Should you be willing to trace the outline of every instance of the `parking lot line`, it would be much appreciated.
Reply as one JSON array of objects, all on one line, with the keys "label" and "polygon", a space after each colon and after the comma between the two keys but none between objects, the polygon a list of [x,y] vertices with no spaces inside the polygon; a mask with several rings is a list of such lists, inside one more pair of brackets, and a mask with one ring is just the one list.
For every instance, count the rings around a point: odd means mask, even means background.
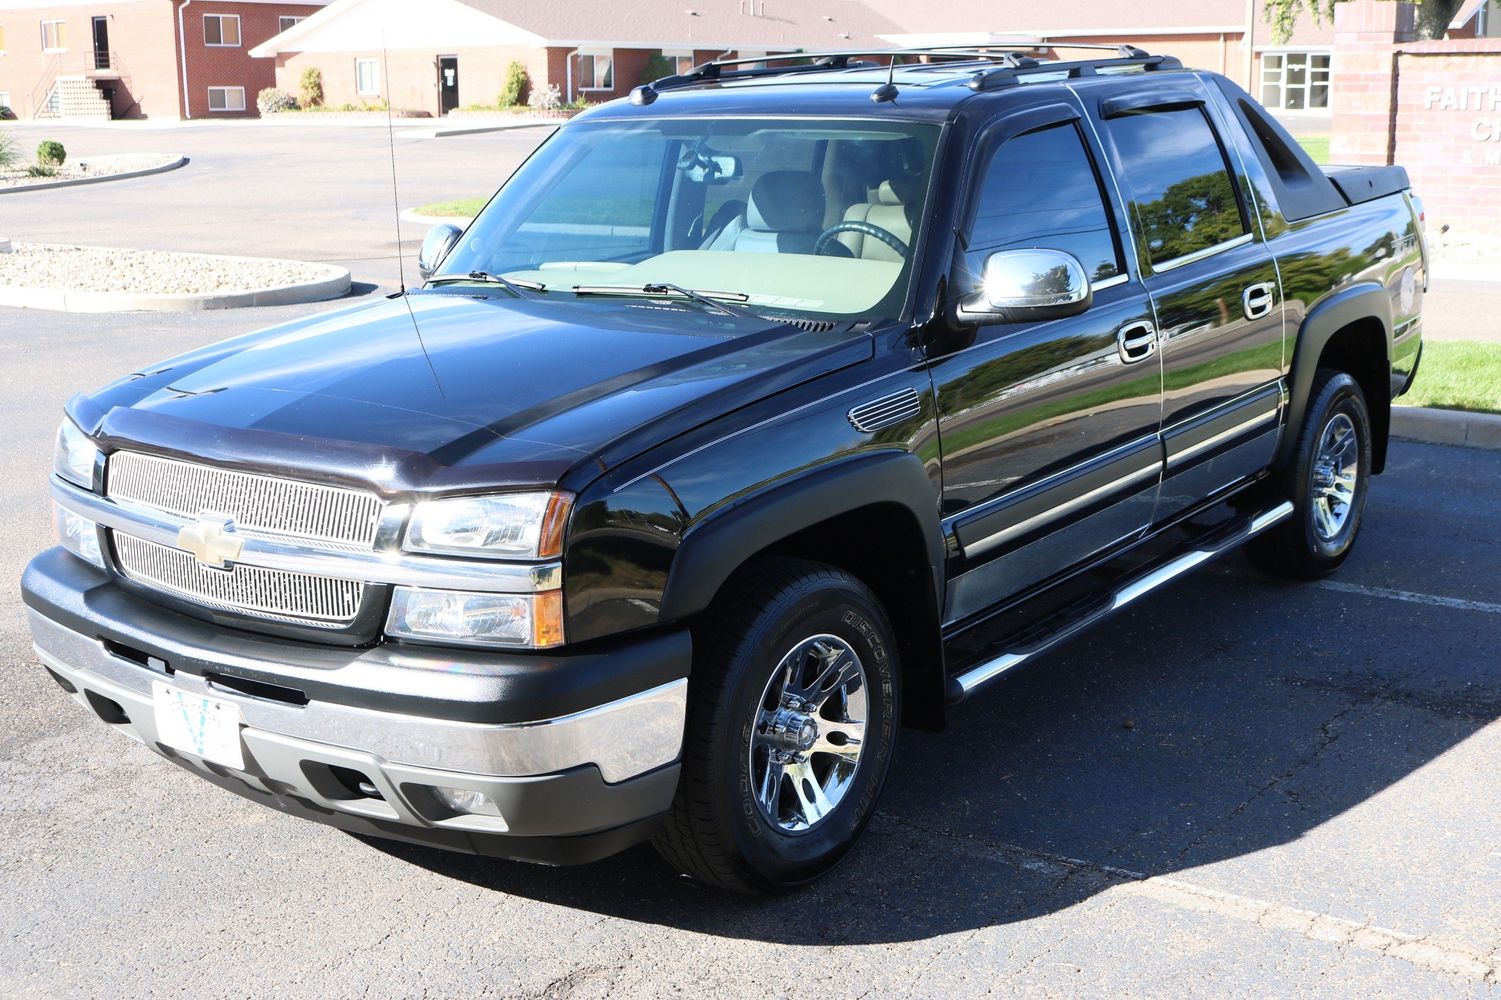
[{"label": "parking lot line", "polygon": [[1501,604],[1476,601],[1362,585],[1333,580],[1313,581],[1313,586],[1335,591],[1456,609],[1501,614]]}]

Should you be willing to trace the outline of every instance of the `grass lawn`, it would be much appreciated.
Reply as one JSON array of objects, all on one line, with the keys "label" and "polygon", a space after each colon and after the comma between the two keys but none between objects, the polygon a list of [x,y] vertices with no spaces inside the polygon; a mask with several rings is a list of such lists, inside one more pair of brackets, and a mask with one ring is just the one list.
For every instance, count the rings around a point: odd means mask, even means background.
[{"label": "grass lawn", "polygon": [[1323,165],[1329,163],[1330,136],[1326,134],[1321,135],[1310,135],[1296,138],[1298,142],[1310,156],[1316,164]]},{"label": "grass lawn", "polygon": [[488,201],[488,197],[449,200],[422,206],[414,210],[417,215],[440,217],[463,217],[472,218],[479,212]]},{"label": "grass lawn", "polygon": [[1417,377],[1411,390],[1398,400],[1398,404],[1482,412],[1501,412],[1501,344],[1470,341],[1439,341],[1427,340]]}]

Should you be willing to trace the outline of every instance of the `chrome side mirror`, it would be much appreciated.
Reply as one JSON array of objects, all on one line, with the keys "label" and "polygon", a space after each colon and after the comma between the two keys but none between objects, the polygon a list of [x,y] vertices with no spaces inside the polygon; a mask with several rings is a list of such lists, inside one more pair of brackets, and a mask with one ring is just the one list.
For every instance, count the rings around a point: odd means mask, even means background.
[{"label": "chrome side mirror", "polygon": [[972,321],[999,320],[1003,322],[1020,322],[1061,318],[1084,312],[1092,303],[1092,290],[1089,278],[1081,262],[1073,254],[1053,249],[1023,249],[996,252],[987,258],[978,291],[960,306],[960,318]]},{"label": "chrome side mirror", "polygon": [[424,283],[430,278],[461,238],[462,230],[450,224],[441,224],[432,227],[425,236],[417,260],[418,269]]}]

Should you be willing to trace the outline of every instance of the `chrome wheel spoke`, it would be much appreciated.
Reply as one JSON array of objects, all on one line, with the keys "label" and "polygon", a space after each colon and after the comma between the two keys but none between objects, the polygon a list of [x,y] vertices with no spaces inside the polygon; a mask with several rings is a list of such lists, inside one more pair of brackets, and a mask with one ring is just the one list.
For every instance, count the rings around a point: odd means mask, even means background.
[{"label": "chrome wheel spoke", "polygon": [[1334,540],[1345,527],[1354,503],[1359,479],[1360,444],[1356,426],[1346,413],[1336,413],[1323,430],[1314,460],[1312,480],[1311,512],[1317,534],[1326,541]]},{"label": "chrome wheel spoke", "polygon": [[775,816],[778,808],[785,770],[784,765],[772,757],[768,757],[765,768],[761,775],[761,779],[757,786],[757,798],[762,807]]},{"label": "chrome wheel spoke", "polygon": [[845,722],[820,719],[818,721],[820,733],[809,754],[827,753],[851,761],[858,759],[863,745],[866,724],[862,721],[853,721]]},{"label": "chrome wheel spoke", "polygon": [[810,827],[826,816],[834,809],[834,804],[827,798],[824,788],[810,765],[806,761],[786,768],[787,776],[790,780],[793,793],[799,804],[804,824]]}]

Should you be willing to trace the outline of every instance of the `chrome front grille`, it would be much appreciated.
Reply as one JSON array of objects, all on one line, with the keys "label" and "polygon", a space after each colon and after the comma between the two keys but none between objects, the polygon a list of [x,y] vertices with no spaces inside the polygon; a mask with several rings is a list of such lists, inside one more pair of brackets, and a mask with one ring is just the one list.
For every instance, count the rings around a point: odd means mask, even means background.
[{"label": "chrome front grille", "polygon": [[260,618],[328,628],[342,628],[350,624],[359,612],[364,593],[363,583],[237,564],[228,570],[211,569],[199,563],[191,554],[134,537],[117,531],[112,534],[117,564],[125,578],[191,602]]},{"label": "chrome front grille", "polygon": [[107,495],[117,502],[145,507],[193,520],[208,512],[233,517],[238,531],[292,536],[300,540],[370,548],[374,545],[383,509],[380,498],[368,492],[211,467],[183,461],[121,451],[109,457],[107,469]]}]

